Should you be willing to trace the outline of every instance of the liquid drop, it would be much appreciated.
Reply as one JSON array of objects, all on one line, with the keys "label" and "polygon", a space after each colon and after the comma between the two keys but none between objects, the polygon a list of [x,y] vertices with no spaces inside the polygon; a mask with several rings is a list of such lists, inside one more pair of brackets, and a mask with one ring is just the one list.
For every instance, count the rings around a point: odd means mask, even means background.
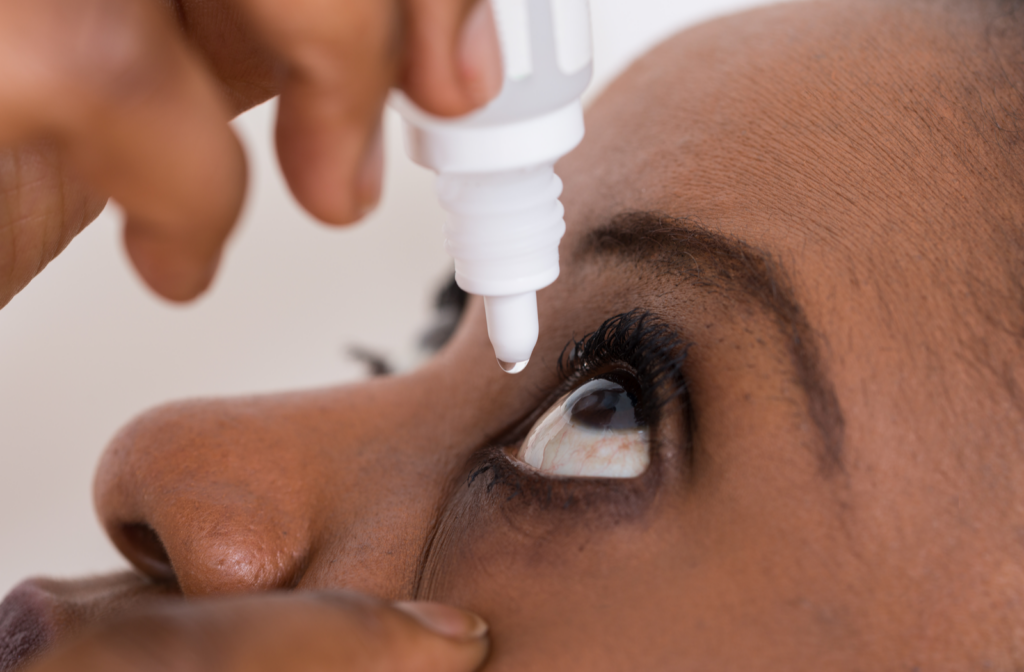
[{"label": "liquid drop", "polygon": [[529,360],[527,360],[520,362],[506,362],[499,359],[497,361],[501,369],[507,373],[512,374],[516,374],[522,371],[527,367]]}]

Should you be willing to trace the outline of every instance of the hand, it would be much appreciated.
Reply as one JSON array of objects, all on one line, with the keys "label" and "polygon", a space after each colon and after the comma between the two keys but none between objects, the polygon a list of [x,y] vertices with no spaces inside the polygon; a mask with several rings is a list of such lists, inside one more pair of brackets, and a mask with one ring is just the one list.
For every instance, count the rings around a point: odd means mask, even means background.
[{"label": "hand", "polygon": [[327,222],[344,223],[358,220],[379,198],[382,170],[381,115],[388,89],[400,86],[424,109],[445,116],[468,112],[496,94],[501,84],[500,54],[488,4],[482,0],[95,0],[0,0],[0,308],[99,213],[108,195],[118,200],[128,213],[124,241],[139,274],[159,293],[172,300],[190,300],[208,286],[240,207],[245,189],[245,159],[227,123],[231,116],[281,93],[276,144],[284,173],[297,199],[314,215]]},{"label": "hand", "polygon": [[453,607],[432,603],[402,603],[391,605],[354,593],[281,593],[221,599],[216,601],[166,603],[101,627],[43,656],[23,672],[152,672],[172,670],[195,672],[317,672],[323,670],[367,671],[384,669],[399,672],[469,672],[477,668],[487,655],[486,625],[476,616]]}]

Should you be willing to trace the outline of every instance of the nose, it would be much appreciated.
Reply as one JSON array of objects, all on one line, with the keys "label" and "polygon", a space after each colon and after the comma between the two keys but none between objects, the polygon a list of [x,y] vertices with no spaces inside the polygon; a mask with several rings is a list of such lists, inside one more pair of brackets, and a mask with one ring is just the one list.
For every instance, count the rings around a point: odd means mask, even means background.
[{"label": "nose", "polygon": [[122,553],[141,571],[160,580],[174,579],[187,596],[299,587],[346,587],[393,599],[409,598],[435,505],[452,474],[488,431],[465,412],[453,412],[467,395],[480,397],[481,391],[446,388],[446,378],[424,371],[409,377],[375,379],[353,387],[284,395],[173,404],[147,413],[129,425],[113,441],[102,459],[95,483],[96,506],[106,530]]}]

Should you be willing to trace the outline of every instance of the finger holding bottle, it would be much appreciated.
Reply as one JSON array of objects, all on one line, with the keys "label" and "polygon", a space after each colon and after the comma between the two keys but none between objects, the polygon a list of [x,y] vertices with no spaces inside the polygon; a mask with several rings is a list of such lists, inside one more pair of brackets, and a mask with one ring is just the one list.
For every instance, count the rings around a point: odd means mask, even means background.
[{"label": "finger holding bottle", "polygon": [[[208,287],[243,200],[247,168],[241,148],[227,122],[232,116],[281,92],[277,142],[283,171],[297,199],[313,214],[326,222],[345,223],[361,218],[379,199],[383,160],[381,117],[388,90],[400,86],[425,110],[446,116],[468,112],[498,93],[502,79],[500,52],[487,0],[354,0],[344,3],[301,0],[1,0],[0,13],[0,162],[4,208],[0,208],[0,306],[16,293],[93,218],[108,195],[114,197],[126,210],[125,238],[129,256],[145,281],[158,293],[172,300],[190,300]],[[42,183],[18,170],[28,155]],[[74,201],[75,207],[49,207]]]},{"label": "finger holding bottle", "polygon": [[191,299],[209,285],[225,240],[236,219],[244,193],[245,163],[241,148],[227,124],[230,115],[223,96],[198,57],[181,36],[170,10],[150,0],[4,0],[0,5],[0,146],[14,147],[45,138],[53,142],[70,170],[98,191],[115,197],[127,212],[126,242],[130,256],[144,279],[160,294],[175,300]]},{"label": "finger holding bottle", "polygon": [[329,223],[347,223],[361,218],[379,200],[383,160],[381,118],[388,91],[395,86],[403,87],[426,110],[444,115],[464,114],[483,104],[500,89],[502,79],[500,51],[487,0],[354,0],[344,3],[304,0],[286,3],[279,0],[235,0],[272,50],[284,61],[276,145],[284,173],[296,198],[315,216]]}]

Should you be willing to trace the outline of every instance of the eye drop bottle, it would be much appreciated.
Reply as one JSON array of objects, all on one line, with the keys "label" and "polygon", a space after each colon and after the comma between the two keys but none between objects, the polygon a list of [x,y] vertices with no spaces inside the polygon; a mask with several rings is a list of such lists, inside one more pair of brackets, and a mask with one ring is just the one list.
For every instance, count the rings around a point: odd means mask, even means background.
[{"label": "eye drop bottle", "polygon": [[592,78],[592,58],[589,0],[483,0],[491,3],[503,55],[504,83],[499,95],[482,109],[456,119],[442,118],[425,113],[399,92],[391,100],[406,122],[406,149],[412,160],[437,172],[436,192],[449,217],[444,230],[447,252],[454,258],[457,284],[466,292],[484,297],[488,333],[501,369],[513,374],[525,369],[539,336],[536,292],[554,282],[559,273],[558,246],[565,229],[560,196],[563,184],[554,172],[554,163],[580,143],[584,133],[581,96]]}]

